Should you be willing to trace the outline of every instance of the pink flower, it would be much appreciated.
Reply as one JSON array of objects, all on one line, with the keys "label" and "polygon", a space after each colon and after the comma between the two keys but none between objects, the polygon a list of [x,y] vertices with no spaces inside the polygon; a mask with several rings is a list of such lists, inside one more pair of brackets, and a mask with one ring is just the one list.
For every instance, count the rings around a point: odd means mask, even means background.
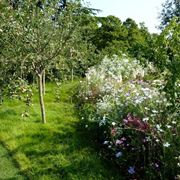
[{"label": "pink flower", "polygon": [[122,140],[116,140],[116,145],[120,145],[124,143],[123,142]]},{"label": "pink flower", "polygon": [[114,136],[116,135],[116,130],[117,129],[113,128],[111,130],[111,135]]},{"label": "pink flower", "polygon": [[126,138],[124,137],[121,138],[122,141],[126,141]]},{"label": "pink flower", "polygon": [[157,163],[155,163],[155,167],[158,168],[159,168],[159,164]]},{"label": "pink flower", "polygon": [[126,124],[124,125],[126,125],[130,127],[131,127],[144,131],[148,131],[149,129],[149,124],[148,126],[147,122],[142,121],[140,118],[132,116],[130,113],[126,116],[128,117],[122,121]]}]

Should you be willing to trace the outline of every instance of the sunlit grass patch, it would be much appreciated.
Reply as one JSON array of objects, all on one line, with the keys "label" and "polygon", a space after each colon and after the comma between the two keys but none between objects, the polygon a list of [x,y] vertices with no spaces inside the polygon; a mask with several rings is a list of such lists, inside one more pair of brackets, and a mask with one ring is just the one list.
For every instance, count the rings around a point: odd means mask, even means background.
[{"label": "sunlit grass patch", "polygon": [[55,97],[56,86],[53,84],[48,84],[46,90],[45,103],[47,118],[47,124],[41,124],[39,104],[37,96],[37,91],[35,90],[35,95],[33,99],[33,104],[29,111],[29,117],[22,117],[21,115],[26,107],[21,102],[5,99],[3,106],[0,107],[0,119],[1,123],[0,130],[0,138],[7,148],[18,165],[20,170],[28,177],[32,179],[107,179],[119,179],[118,173],[113,170],[110,166],[100,159],[86,135],[84,127],[81,127],[79,118],[78,118],[75,106],[72,96],[77,85],[78,82],[62,84],[60,90],[60,98],[58,101]]}]

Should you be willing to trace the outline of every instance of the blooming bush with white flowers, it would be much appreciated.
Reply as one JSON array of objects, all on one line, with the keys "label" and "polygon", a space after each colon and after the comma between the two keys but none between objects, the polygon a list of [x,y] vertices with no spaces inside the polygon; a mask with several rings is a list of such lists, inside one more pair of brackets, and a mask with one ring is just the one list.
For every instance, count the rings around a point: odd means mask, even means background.
[{"label": "blooming bush with white flowers", "polygon": [[93,67],[87,72],[85,81],[81,83],[79,96],[82,114],[82,118],[94,123],[98,128],[101,133],[98,134],[98,138],[102,145],[103,155],[112,160],[121,167],[130,178],[144,178],[150,175],[152,178],[163,177],[167,177],[171,178],[177,175],[179,159],[177,147],[180,147],[180,144],[178,140],[178,133],[180,116],[178,111],[174,114],[167,114],[167,110],[171,105],[166,98],[166,94],[162,91],[164,87],[165,83],[162,79],[155,80],[150,76],[157,70],[150,64],[145,68],[136,60],[123,56],[120,58],[115,56],[111,59],[105,58],[99,66]]}]

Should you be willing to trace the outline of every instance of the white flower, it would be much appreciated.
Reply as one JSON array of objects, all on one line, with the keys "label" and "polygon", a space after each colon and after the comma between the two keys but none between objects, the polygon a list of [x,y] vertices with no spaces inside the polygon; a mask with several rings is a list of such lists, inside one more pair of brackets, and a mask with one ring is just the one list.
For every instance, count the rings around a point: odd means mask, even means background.
[{"label": "white flower", "polygon": [[149,137],[150,136],[146,137],[145,138],[146,141],[150,141],[152,139]]},{"label": "white flower", "polygon": [[171,128],[173,126],[167,125],[166,126],[167,128]]},{"label": "white flower", "polygon": [[117,124],[114,122],[112,122],[112,125],[115,126]]},{"label": "white flower", "polygon": [[153,117],[157,116],[154,114],[149,115],[152,117]]},{"label": "white flower", "polygon": [[137,96],[141,95],[137,92],[136,95]]},{"label": "white flower", "polygon": [[151,100],[152,96],[152,95],[148,95],[148,96]]},{"label": "white flower", "polygon": [[122,156],[122,152],[118,152],[114,155],[118,158]]},{"label": "white flower", "polygon": [[159,112],[157,110],[153,110],[151,111],[155,114]]},{"label": "white flower", "polygon": [[144,120],[142,121],[148,121],[150,119],[147,117],[142,119]]},{"label": "white flower", "polygon": [[136,99],[135,102],[135,104],[140,104],[142,101],[140,99]]},{"label": "white flower", "polygon": [[171,145],[167,142],[162,145],[165,147],[169,147]]},{"label": "white flower", "polygon": [[109,141],[104,141],[103,145],[104,144],[105,145],[109,143]]},{"label": "white flower", "polygon": [[180,160],[180,156],[176,157],[174,158]]},{"label": "white flower", "polygon": [[151,110],[147,107],[145,107],[145,110]]},{"label": "white flower", "polygon": [[158,131],[163,132],[162,128],[161,130],[161,125],[157,124],[156,127]]},{"label": "white flower", "polygon": [[104,115],[102,120],[99,122],[99,126],[105,125],[106,123],[106,116]]}]

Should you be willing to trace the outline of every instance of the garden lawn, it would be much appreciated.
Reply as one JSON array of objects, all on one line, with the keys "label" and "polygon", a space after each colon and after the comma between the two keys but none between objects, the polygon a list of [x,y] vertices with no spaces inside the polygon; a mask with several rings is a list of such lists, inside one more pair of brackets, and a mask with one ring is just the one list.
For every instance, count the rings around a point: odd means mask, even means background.
[{"label": "garden lawn", "polygon": [[3,146],[4,145],[0,144],[0,179],[16,179],[20,180],[24,178],[20,175],[19,169],[15,166],[15,164],[12,159],[8,152]]},{"label": "garden lawn", "polygon": [[[24,179],[36,179],[40,180],[53,179],[53,180],[60,179],[66,179],[70,180],[73,179],[84,180],[99,179],[97,180],[106,179],[123,179],[120,178],[116,169],[112,168],[110,164],[100,158],[93,146],[92,140],[90,139],[91,135],[87,134],[85,127],[81,125],[80,120],[78,117],[72,95],[77,86],[77,82],[71,83],[71,82],[62,84],[60,91],[60,100],[56,102],[55,94],[56,90],[56,86],[52,84],[47,84],[45,99],[45,103],[47,118],[47,124],[41,124],[40,111],[38,100],[38,94],[36,90],[34,93],[33,100],[33,104],[29,111],[30,115],[29,117],[22,117],[21,115],[25,109],[25,105],[21,102],[16,100],[9,100],[5,99],[3,104],[0,108],[0,140],[12,156],[13,160],[17,165],[20,171],[24,175]],[[7,170],[15,176],[17,171],[13,170],[14,166],[8,164],[8,162],[0,165],[6,166]],[[0,179],[4,177],[4,172],[0,171]],[[0,153],[5,150],[0,148]]]}]

